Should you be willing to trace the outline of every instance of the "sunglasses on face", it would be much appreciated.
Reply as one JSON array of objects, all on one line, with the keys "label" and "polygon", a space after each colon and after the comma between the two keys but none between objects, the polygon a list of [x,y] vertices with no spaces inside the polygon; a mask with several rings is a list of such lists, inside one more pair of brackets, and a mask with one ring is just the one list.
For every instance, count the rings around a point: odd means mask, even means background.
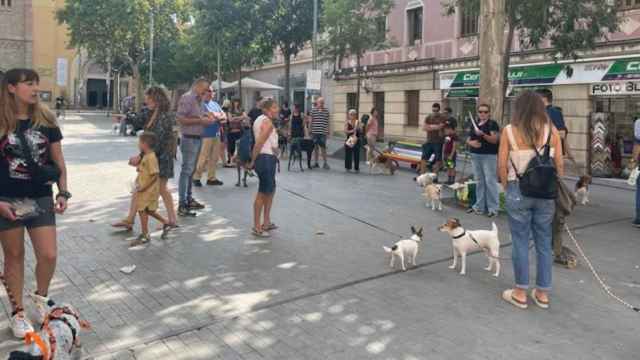
[{"label": "sunglasses on face", "polygon": [[481,110],[477,112],[480,114],[488,114],[489,112],[490,111]]}]

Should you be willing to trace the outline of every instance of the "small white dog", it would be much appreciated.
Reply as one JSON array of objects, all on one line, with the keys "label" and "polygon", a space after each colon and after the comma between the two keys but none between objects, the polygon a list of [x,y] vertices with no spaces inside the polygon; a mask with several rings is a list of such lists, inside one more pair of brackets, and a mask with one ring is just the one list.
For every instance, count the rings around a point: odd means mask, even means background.
[{"label": "small white dog", "polygon": [[432,210],[437,211],[435,210],[442,211],[442,203],[441,199],[442,185],[436,184],[431,184],[426,186],[422,196],[428,201],[424,204],[427,208],[431,207]]},{"label": "small white dog", "polygon": [[419,186],[424,187],[429,186],[427,185],[433,184],[434,180],[435,179],[437,175],[434,173],[424,173],[416,178],[416,182],[417,182]]},{"label": "small white dog", "polygon": [[391,254],[390,267],[393,268],[396,255],[400,260],[402,270],[406,272],[405,257],[406,256],[411,265],[416,266],[416,258],[419,248],[419,244],[422,240],[423,232],[422,226],[418,231],[412,225],[411,230],[413,235],[408,239],[397,241],[391,248],[383,246],[384,251]]},{"label": "small white dog", "polygon": [[25,341],[29,346],[27,351],[15,351],[10,354],[9,360],[68,360],[80,358],[79,352],[81,347],[79,337],[81,331],[85,331],[90,329],[89,323],[80,319],[80,316],[76,309],[69,305],[64,305],[60,306],[54,306],[49,310],[42,328],[39,332],[31,332],[26,334]]},{"label": "small white dog", "polygon": [[456,269],[458,255],[461,259],[461,266],[460,275],[466,274],[466,254],[470,251],[480,248],[484,251],[489,260],[489,265],[484,269],[490,272],[495,265],[495,271],[493,276],[498,277],[500,272],[499,252],[500,248],[500,244],[498,234],[498,229],[495,223],[492,223],[492,230],[488,231],[487,230],[467,231],[462,227],[458,219],[451,218],[444,224],[439,227],[440,232],[447,232],[452,237],[453,257],[453,262],[449,269]]},{"label": "small white dog", "polygon": [[576,184],[575,191],[575,196],[578,202],[582,205],[586,205],[590,202],[589,199],[589,186],[592,180],[590,175],[586,175],[581,176]]}]

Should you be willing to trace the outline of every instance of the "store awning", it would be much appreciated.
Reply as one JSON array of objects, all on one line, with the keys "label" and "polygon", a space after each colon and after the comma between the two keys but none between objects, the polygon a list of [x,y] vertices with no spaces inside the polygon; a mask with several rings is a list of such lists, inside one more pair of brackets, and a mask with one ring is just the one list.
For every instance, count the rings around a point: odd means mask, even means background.
[{"label": "store awning", "polygon": [[[242,78],[242,85],[241,83],[243,89],[262,90],[283,90],[283,88],[279,86],[260,81],[249,77],[244,77],[246,78]],[[228,84],[221,89],[238,88],[238,80]]]}]

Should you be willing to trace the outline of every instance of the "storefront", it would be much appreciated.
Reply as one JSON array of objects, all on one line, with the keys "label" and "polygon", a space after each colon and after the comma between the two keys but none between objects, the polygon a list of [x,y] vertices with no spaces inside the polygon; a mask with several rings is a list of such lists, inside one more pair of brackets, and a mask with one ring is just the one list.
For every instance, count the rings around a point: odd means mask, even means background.
[{"label": "storefront", "polygon": [[[564,109],[565,118],[570,132],[569,140],[571,148],[576,153],[581,155],[577,160],[585,166],[586,170],[597,176],[624,176],[624,169],[632,152],[633,142],[633,122],[640,114],[640,57],[588,59],[575,63],[560,63],[517,65],[511,67],[508,75],[509,81],[505,110],[505,119],[509,119],[515,96],[525,89],[548,88],[554,92],[554,104]],[[465,117],[470,113],[475,113],[480,76],[479,69],[440,73],[440,88],[446,104],[453,108],[455,114]]]}]

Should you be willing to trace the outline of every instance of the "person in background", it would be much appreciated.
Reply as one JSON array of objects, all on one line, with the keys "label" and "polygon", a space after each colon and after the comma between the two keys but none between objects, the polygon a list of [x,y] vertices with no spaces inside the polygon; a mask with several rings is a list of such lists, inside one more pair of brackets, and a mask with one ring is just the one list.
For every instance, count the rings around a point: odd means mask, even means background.
[{"label": "person in background", "polygon": [[445,122],[446,125],[449,125],[455,130],[453,131],[457,130],[457,124],[458,124],[457,120],[453,115],[453,111],[451,107],[445,107],[443,115],[445,115],[447,119]]},{"label": "person in background", "polygon": [[[635,220],[633,221],[633,225],[638,228],[640,228],[640,178],[639,176],[636,180],[636,205]],[[640,170],[640,153],[635,159],[636,168],[637,166]],[[638,123],[639,119],[636,122],[636,131],[639,124]]]},{"label": "person in background", "polygon": [[179,202],[178,215],[183,216],[196,216],[193,210],[203,209],[204,205],[198,202],[193,198],[192,193],[193,176],[195,171],[202,142],[201,141],[203,131],[205,126],[212,125],[215,121],[213,113],[204,114],[203,109],[202,100],[207,94],[210,84],[208,80],[202,78],[195,81],[190,91],[186,93],[180,98],[176,115],[178,124],[180,125],[182,137],[180,146],[182,157],[182,163],[179,181]]},{"label": "person in background", "polygon": [[634,124],[634,144],[632,152],[632,159],[633,159],[637,160],[640,156],[640,117],[637,117]]},{"label": "person in background", "polygon": [[230,161],[227,156],[228,142],[229,122],[231,118],[231,113],[230,115],[231,107],[231,101],[226,97],[222,105],[222,109],[226,117],[226,121],[222,122],[221,126],[220,137],[220,146],[219,155],[220,161],[224,167],[230,167]]},{"label": "person in background", "polygon": [[227,144],[227,152],[229,165],[232,158],[236,152],[236,142],[242,137],[243,133],[243,121],[251,122],[249,117],[245,114],[241,107],[241,103],[239,99],[234,99],[231,104],[230,115],[228,123]]},{"label": "person in background", "polygon": [[471,133],[467,141],[470,148],[471,157],[476,185],[476,203],[466,212],[474,213],[479,215],[485,213],[490,217],[497,217],[499,210],[499,191],[496,168],[497,164],[499,124],[490,118],[490,114],[491,110],[489,104],[482,104],[478,106],[478,118],[474,126],[470,129]]},{"label": "person in background", "polygon": [[[145,132],[150,132],[156,135],[157,141],[154,142],[154,152],[157,157],[159,168],[159,191],[167,211],[168,222],[173,228],[177,227],[177,217],[174,204],[173,197],[168,188],[168,180],[174,177],[174,159],[176,154],[177,144],[177,139],[173,130],[175,119],[170,113],[170,100],[163,88],[155,86],[152,86],[145,91],[145,101],[150,111],[139,117]],[[135,196],[132,196],[129,212],[126,218],[116,223],[112,224],[112,227],[123,228],[130,232],[133,228],[137,210],[135,200]],[[137,167],[142,159],[142,154],[139,154],[129,159],[129,165]]]},{"label": "person in background", "polygon": [[448,180],[447,181],[447,185],[451,185],[455,183],[456,177],[457,150],[458,140],[454,124],[447,123],[445,126],[444,131],[445,136],[444,140],[443,151],[443,159],[444,167],[447,171]]},{"label": "person in background", "polygon": [[365,126],[365,130],[367,146],[367,155],[366,153],[367,160],[367,164],[374,160],[376,156],[375,152],[376,150],[376,145],[379,129],[379,111],[375,108],[373,108],[370,113],[371,115],[368,121]]},{"label": "person in background", "polygon": [[361,128],[358,119],[358,115],[356,109],[351,109],[348,113],[348,117],[346,121],[344,130],[348,141],[351,136],[353,136],[357,139],[354,145],[350,146],[345,143],[345,168],[349,173],[353,168],[357,174],[359,171],[359,167],[362,137]]},{"label": "person in background", "polygon": [[298,104],[294,104],[293,111],[291,118],[291,122],[288,135],[291,140],[291,149],[298,149],[302,154],[301,145],[302,147],[302,142],[306,135],[306,126],[303,115],[301,111],[301,106]]},{"label": "person in background", "polygon": [[330,168],[327,162],[327,152],[326,148],[327,144],[327,139],[329,135],[330,129],[329,121],[330,117],[329,111],[324,106],[324,98],[320,97],[316,100],[315,105],[310,113],[311,119],[310,130],[312,138],[315,144],[315,164],[314,168],[319,168],[319,154],[321,151],[324,164],[323,168],[328,171]]},{"label": "person in background", "polygon": [[420,174],[424,173],[429,170],[437,175],[433,182],[438,182],[437,174],[439,173],[442,161],[443,131],[446,121],[446,117],[440,113],[440,103],[434,103],[432,107],[432,114],[426,117],[424,122],[423,129],[426,132],[427,136],[426,142],[422,145],[422,157],[419,172]]},{"label": "person in background", "polygon": [[526,91],[516,99],[515,111],[511,124],[504,129],[500,137],[498,167],[500,182],[506,190],[506,206],[513,244],[512,257],[515,280],[515,287],[504,291],[501,298],[522,310],[527,308],[527,290],[529,286],[529,242],[533,239],[536,256],[536,288],[531,292],[531,296],[536,305],[544,309],[549,308],[549,294],[552,284],[552,252],[551,247],[552,225],[555,209],[555,201],[551,199],[534,198],[522,195],[517,177],[524,172],[535,155],[534,149],[540,149],[549,141],[551,152],[558,176],[564,176],[564,170],[561,139],[559,133],[549,120],[544,105],[540,97],[531,91]]},{"label": "person in background", "polygon": [[[71,196],[67,187],[67,172],[61,144],[62,134],[56,123],[55,115],[46,107],[39,103],[39,75],[31,69],[12,69],[3,74],[0,84],[0,155],[0,242],[3,251],[4,275],[3,283],[9,293],[10,309],[9,324],[15,337],[24,338],[27,333],[35,330],[25,315],[23,300],[24,283],[25,229],[33,246],[36,262],[35,270],[36,290],[31,296],[39,317],[38,321],[43,322],[50,306],[55,304],[49,297],[49,287],[56,268],[57,251],[56,224],[56,214],[63,214],[67,208],[67,203]],[[36,178],[33,167],[28,165],[31,161],[58,168],[59,173],[43,179]],[[28,200],[42,211],[26,218],[19,218],[16,213],[16,207]],[[53,198],[52,182],[57,184],[58,194]],[[24,149],[37,149],[37,152]]]},{"label": "person in background", "polygon": [[[553,105],[553,94],[551,90],[547,89],[540,89],[535,91],[541,98],[545,107],[546,112],[553,125],[558,131],[561,140],[563,157],[564,156],[571,158],[567,152],[568,148],[567,139],[568,130],[561,110]],[[563,237],[564,227],[566,220],[566,215],[560,211],[555,212],[555,213],[552,225],[552,241],[554,257],[554,263],[565,266],[569,264],[568,254],[563,249]]]},{"label": "person in background", "polygon": [[261,104],[262,100],[263,102],[263,97],[259,96],[256,99],[255,106],[249,111],[248,116],[249,117],[251,121],[251,125],[253,126],[253,124],[258,117],[262,115]]},{"label": "person in background", "polygon": [[279,137],[280,154],[283,159],[286,159],[288,155],[287,151],[288,145],[288,136],[291,117],[291,110],[289,106],[288,102],[285,101],[280,109],[278,121],[276,125]]},{"label": "person in background", "polygon": [[205,171],[207,172],[207,180],[206,184],[210,186],[220,186],[224,183],[217,178],[217,165],[219,157],[220,143],[220,133],[221,123],[226,121],[226,115],[215,99],[216,92],[213,88],[209,88],[203,98],[203,113],[212,114],[213,118],[213,123],[203,128],[201,149],[194,176],[193,185],[197,187],[203,187],[201,180],[202,176]]},{"label": "person in background", "polygon": [[254,168],[259,180],[258,192],[254,202],[254,226],[252,230],[253,235],[260,237],[270,237],[269,232],[278,228],[271,220],[271,210],[276,189],[276,181],[275,177],[277,165],[278,140],[278,136],[273,125],[272,121],[277,118],[279,110],[277,102],[272,99],[266,99],[261,103],[264,114],[257,118],[253,126],[255,145],[253,149],[251,168]]}]

